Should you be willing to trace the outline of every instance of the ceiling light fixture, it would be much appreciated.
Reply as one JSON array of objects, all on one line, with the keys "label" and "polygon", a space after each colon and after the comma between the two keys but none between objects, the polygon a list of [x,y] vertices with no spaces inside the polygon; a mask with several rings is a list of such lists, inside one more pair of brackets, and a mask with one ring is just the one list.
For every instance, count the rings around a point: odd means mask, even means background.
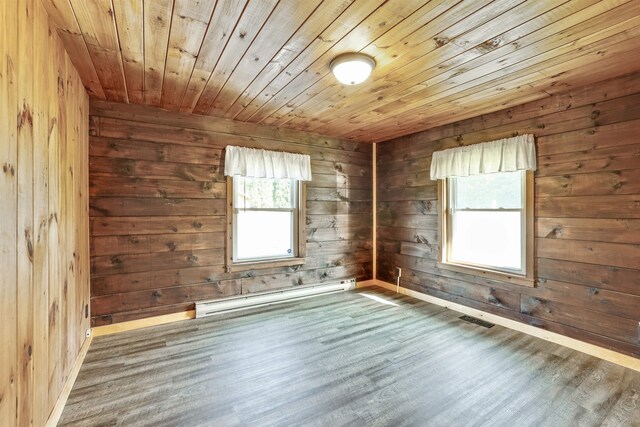
[{"label": "ceiling light fixture", "polygon": [[356,85],[365,81],[369,76],[375,66],[375,61],[370,56],[360,53],[346,53],[338,56],[331,62],[330,67],[337,80],[346,85]]}]

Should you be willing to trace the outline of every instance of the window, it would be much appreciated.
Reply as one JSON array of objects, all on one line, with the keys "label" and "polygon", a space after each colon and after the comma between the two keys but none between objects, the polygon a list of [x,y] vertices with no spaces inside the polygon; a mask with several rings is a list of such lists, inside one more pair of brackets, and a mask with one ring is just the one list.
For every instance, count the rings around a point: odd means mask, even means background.
[{"label": "window", "polygon": [[303,264],[305,260],[305,182],[312,180],[310,156],[301,154],[262,150],[245,147],[227,146],[225,152],[224,173],[227,178],[227,224],[226,265],[227,271],[232,271],[298,265]]},{"label": "window", "polygon": [[229,178],[229,202],[228,211],[230,220],[228,237],[230,241],[228,247],[228,270],[240,270],[255,267],[256,263],[267,264],[262,267],[292,265],[304,263],[304,223],[303,182],[294,179],[254,178],[235,175]]},{"label": "window", "polygon": [[440,264],[442,268],[456,270],[498,278],[529,286],[533,286],[533,240],[532,173],[527,171],[519,171],[472,175],[463,177],[450,177],[440,181],[441,221],[442,246]]}]

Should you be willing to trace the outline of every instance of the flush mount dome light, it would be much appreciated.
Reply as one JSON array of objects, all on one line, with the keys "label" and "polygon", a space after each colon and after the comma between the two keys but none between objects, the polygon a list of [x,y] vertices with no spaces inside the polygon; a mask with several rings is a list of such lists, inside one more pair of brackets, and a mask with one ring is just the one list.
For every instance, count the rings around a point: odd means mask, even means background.
[{"label": "flush mount dome light", "polygon": [[369,76],[375,66],[375,61],[370,57],[364,54],[358,53],[346,53],[336,57],[331,63],[330,67],[337,80],[346,85],[355,85],[364,82]]}]

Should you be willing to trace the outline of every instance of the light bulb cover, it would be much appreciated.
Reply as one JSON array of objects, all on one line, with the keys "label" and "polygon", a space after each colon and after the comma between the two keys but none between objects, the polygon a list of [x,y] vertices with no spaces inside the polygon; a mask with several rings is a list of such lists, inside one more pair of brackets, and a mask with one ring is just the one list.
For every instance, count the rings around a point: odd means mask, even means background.
[{"label": "light bulb cover", "polygon": [[331,70],[337,80],[346,85],[355,85],[364,82],[370,75],[375,66],[375,61],[367,55],[360,53],[345,53],[334,58],[330,65]]}]

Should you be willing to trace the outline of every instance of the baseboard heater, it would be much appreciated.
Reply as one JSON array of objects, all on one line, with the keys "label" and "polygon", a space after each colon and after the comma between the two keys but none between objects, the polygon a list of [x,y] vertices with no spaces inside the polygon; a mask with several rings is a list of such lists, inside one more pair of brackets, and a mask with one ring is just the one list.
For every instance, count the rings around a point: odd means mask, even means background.
[{"label": "baseboard heater", "polygon": [[356,284],[356,279],[347,279],[334,283],[301,286],[287,289],[257,293],[243,295],[209,301],[198,302],[195,304],[196,318],[232,311],[282,302],[287,301],[354,289]]}]

